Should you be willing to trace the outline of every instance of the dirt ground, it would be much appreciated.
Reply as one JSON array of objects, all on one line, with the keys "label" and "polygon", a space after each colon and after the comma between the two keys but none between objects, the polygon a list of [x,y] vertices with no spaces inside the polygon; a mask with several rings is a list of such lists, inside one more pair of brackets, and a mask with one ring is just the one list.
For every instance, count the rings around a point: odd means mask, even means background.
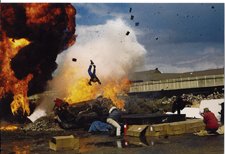
[{"label": "dirt ground", "polygon": [[108,135],[92,135],[83,130],[72,131],[38,132],[30,131],[32,132],[24,131],[1,131],[1,153],[4,154],[49,154],[60,153],[69,154],[78,153],[75,151],[62,151],[56,152],[50,149],[49,148],[49,140],[53,137],[59,135],[73,135],[79,137],[80,141],[79,153],[106,154],[120,153],[141,154],[146,153],[161,154],[224,154],[224,135],[212,136],[199,137],[192,134],[179,135],[175,136],[157,137],[146,137],[141,138],[131,137],[112,137]]}]

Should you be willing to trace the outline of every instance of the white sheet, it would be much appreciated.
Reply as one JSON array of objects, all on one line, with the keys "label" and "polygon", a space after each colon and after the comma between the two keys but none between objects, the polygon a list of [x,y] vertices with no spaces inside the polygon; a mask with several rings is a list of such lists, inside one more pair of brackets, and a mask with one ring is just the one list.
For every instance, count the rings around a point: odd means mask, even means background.
[{"label": "white sheet", "polygon": [[202,100],[200,104],[200,111],[203,112],[203,109],[207,107],[207,109],[208,107],[210,111],[214,113],[218,120],[220,121],[220,117],[221,117],[219,113],[217,113],[221,111],[221,106],[220,104],[224,102],[224,99],[213,99],[211,100]]},{"label": "white sheet", "polygon": [[[224,99],[213,99],[211,100],[203,100],[200,102],[200,106],[199,108],[195,108],[185,107],[182,111],[181,109],[181,114],[186,114],[186,117],[191,118],[199,118],[203,119],[203,118],[199,113],[201,112],[202,113],[204,108],[208,107],[210,111],[214,113],[218,120],[220,121],[220,117],[221,117],[219,113],[217,113],[221,111],[221,106],[220,104],[224,102]],[[177,112],[174,113],[170,112],[165,113],[168,114],[177,114]]]}]

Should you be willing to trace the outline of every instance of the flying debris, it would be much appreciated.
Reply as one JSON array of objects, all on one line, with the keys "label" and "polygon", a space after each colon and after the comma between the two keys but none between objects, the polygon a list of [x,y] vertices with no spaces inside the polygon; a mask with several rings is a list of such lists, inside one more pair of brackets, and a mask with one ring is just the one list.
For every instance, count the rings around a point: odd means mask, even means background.
[{"label": "flying debris", "polygon": [[130,33],[131,32],[127,31],[126,35],[129,35]]},{"label": "flying debris", "polygon": [[158,40],[158,37],[154,38],[157,40]]},{"label": "flying debris", "polygon": [[130,18],[132,21],[134,18],[134,16],[132,14]]},{"label": "flying debris", "polygon": [[130,14],[132,12],[132,8],[130,8],[129,10]]},{"label": "flying debris", "polygon": [[72,61],[75,62],[78,60],[76,58],[72,58]]},{"label": "flying debris", "polygon": [[213,9],[216,7],[212,6],[210,7]]},{"label": "flying debris", "polygon": [[135,26],[139,26],[139,22],[137,22],[136,21]]}]

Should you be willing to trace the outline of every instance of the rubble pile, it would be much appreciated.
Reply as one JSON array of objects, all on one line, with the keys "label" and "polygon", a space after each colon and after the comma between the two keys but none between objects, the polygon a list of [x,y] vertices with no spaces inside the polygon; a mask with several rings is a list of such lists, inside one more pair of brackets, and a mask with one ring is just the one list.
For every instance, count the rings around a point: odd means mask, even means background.
[{"label": "rubble pile", "polygon": [[[130,97],[125,99],[126,105],[125,107],[128,113],[134,114],[145,113],[154,113],[158,111],[160,110],[158,109],[163,109],[167,111],[171,112],[172,109],[172,105],[177,98],[177,96],[173,96],[168,98],[166,97],[164,97],[160,99],[144,98],[140,98],[136,96],[130,96]],[[186,106],[193,107],[199,107],[201,101],[207,99],[219,99],[224,98],[224,94],[223,93],[215,92],[211,94],[207,96],[206,96],[202,94],[196,95],[191,94],[193,93],[187,94],[182,94],[182,99],[187,102]]]},{"label": "rubble pile", "polygon": [[219,99],[224,98],[224,93],[214,92],[214,93],[207,96],[207,99]]},{"label": "rubble pile", "polygon": [[125,107],[126,111],[130,114],[137,114],[152,113],[156,112],[158,109],[158,105],[160,101],[161,100],[155,100],[147,98],[140,98],[136,96],[131,96],[125,99],[126,104]]},{"label": "rubble pile", "polygon": [[71,105],[69,105],[69,110],[71,114],[72,118],[72,123],[63,122],[59,123],[56,118],[56,116],[53,112],[49,115],[38,119],[33,123],[30,123],[23,127],[22,130],[29,131],[59,131],[64,129],[68,129],[83,128],[90,124],[93,121],[97,119],[101,120],[108,115],[108,106],[113,103],[110,99],[99,97],[99,98],[92,100],[81,102],[76,103]]},{"label": "rubble pile", "polygon": [[42,117],[38,119],[33,123],[30,123],[23,127],[22,130],[27,131],[58,131],[62,130],[55,121],[54,118],[54,114],[52,114],[48,116]]},{"label": "rubble pile", "polygon": [[[78,128],[85,127],[82,125],[89,125],[91,121],[96,120],[103,120],[108,114],[108,106],[113,102],[109,99],[101,97],[96,99],[78,103],[70,105],[70,111],[72,112],[75,119],[75,123],[76,127],[73,128]],[[163,110],[171,112],[173,103],[177,100],[177,96],[173,96],[169,98],[165,97],[159,99],[145,98],[141,98],[137,96],[127,96],[122,99],[125,101],[125,107],[126,113],[131,114],[149,114],[158,112]],[[49,115],[41,118],[35,121],[34,123],[30,123],[23,127],[22,130],[29,131],[58,131],[63,130],[54,118],[55,116],[53,112]],[[205,99],[216,99],[223,98],[225,94],[216,92],[207,96],[203,95],[184,94],[181,96],[184,101],[188,102],[186,106],[198,107],[201,101]]]}]

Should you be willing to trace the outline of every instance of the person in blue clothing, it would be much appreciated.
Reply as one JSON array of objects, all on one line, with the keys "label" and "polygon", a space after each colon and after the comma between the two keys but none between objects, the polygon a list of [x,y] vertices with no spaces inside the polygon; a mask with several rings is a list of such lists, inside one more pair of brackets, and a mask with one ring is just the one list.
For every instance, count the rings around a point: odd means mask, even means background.
[{"label": "person in blue clothing", "polygon": [[[97,76],[96,75],[96,64],[95,66],[92,60],[90,60],[91,62],[90,66],[89,64],[88,73],[90,77],[91,77],[88,83],[90,85],[92,85],[91,82],[98,82],[100,85],[101,83]],[[93,73],[92,70],[92,65],[94,69],[93,68]]]},{"label": "person in blue clothing", "polygon": [[116,136],[121,136],[121,127],[119,123],[121,118],[121,113],[119,109],[112,105],[110,105],[109,114],[106,121],[110,124],[116,128]]}]

